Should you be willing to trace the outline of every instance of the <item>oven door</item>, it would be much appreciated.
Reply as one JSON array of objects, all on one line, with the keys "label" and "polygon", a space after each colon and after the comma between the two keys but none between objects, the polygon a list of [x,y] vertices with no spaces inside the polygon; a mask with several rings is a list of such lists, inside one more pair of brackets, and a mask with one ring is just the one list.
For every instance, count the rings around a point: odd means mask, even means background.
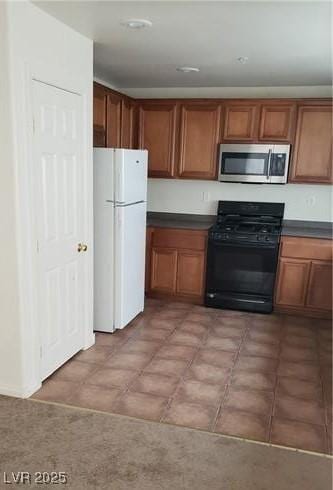
[{"label": "oven door", "polygon": [[[246,308],[243,306],[251,306],[251,303],[256,304],[265,303],[269,304],[268,311],[272,310],[274,286],[278,255],[278,244],[270,245],[245,244],[233,242],[217,242],[210,240],[208,246],[207,267],[206,300],[208,297],[208,306],[218,306],[233,307],[237,308],[239,303],[241,309],[257,310],[257,308]],[[224,304],[222,298],[232,298],[234,302],[230,306],[227,300]],[[209,303],[209,298],[218,298],[210,304]]]},{"label": "oven door", "polygon": [[220,146],[220,158],[219,181],[253,183],[269,183],[270,179],[270,159],[273,147],[269,145],[230,145],[226,144]]}]

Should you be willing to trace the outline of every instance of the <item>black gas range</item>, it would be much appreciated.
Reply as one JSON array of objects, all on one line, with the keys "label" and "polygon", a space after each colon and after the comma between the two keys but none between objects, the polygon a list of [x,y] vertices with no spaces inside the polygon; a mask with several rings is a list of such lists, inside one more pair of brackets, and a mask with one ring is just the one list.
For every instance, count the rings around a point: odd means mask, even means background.
[{"label": "black gas range", "polygon": [[284,207],[284,203],[263,203],[253,202],[219,201],[217,218],[216,223],[209,229],[205,302],[206,306],[269,313],[273,311],[273,304],[274,288]]}]

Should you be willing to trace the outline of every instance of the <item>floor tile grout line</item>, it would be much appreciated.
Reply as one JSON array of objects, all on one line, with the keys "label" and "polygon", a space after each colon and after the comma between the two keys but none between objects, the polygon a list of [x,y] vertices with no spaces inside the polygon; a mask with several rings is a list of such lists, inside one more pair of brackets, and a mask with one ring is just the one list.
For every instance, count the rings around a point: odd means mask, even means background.
[{"label": "floor tile grout line", "polygon": [[[147,363],[143,365],[142,369],[140,370],[139,371],[137,375],[132,381],[138,380],[139,377],[144,373],[146,368],[152,361],[156,356],[158,351],[155,351],[152,356]],[[120,393],[118,397],[117,395],[115,402],[117,402],[128,393],[132,393],[130,389],[130,386],[127,386],[121,395]],[[172,334],[178,327],[176,326],[175,328],[170,331],[168,336],[166,338],[161,344],[165,344],[167,338],[169,338]]]},{"label": "floor tile grout line", "polygon": [[179,379],[179,381],[177,384],[172,396],[170,397],[167,405],[165,408],[165,410],[160,419],[160,422],[164,422],[165,417],[166,417],[169,410],[176,394],[180,386],[184,383],[186,379],[185,374],[190,368],[197,354],[200,349],[198,347],[197,351],[193,357],[189,360],[187,365]]},{"label": "floor tile grout line", "polygon": [[216,412],[214,419],[212,420],[211,429],[212,432],[215,432],[218,419],[222,414],[223,410],[225,407],[225,403],[229,394],[229,391],[235,367],[239,357],[240,352],[245,341],[249,327],[246,327],[244,331],[243,336],[239,345],[239,347],[236,354],[235,355],[232,367],[231,368],[228,376],[228,380],[225,386],[224,394],[222,398],[221,403]]},{"label": "floor tile grout line", "polygon": [[[174,399],[174,397],[178,391],[179,387],[185,382],[186,378],[186,373],[190,368],[195,360],[196,360],[202,346],[196,346],[196,352],[193,357],[189,360],[187,365],[182,374],[178,383],[177,384],[176,388],[173,393],[173,395],[169,398],[169,402],[165,408],[164,412],[160,419],[160,422],[164,422],[165,418],[166,417],[169,410]],[[206,340],[209,334],[209,331],[211,327],[207,324],[207,331],[203,337],[202,338],[206,337]],[[193,347],[195,346],[190,346]]]},{"label": "floor tile grout line", "polygon": [[279,349],[278,364],[276,370],[276,375],[275,384],[273,392],[273,401],[272,403],[270,417],[268,431],[268,442],[271,442],[272,433],[274,417],[275,415],[275,409],[277,392],[278,384],[279,379],[278,374],[281,361],[282,349],[282,341],[284,333],[283,324],[282,325],[282,329],[281,338],[279,344]]},{"label": "floor tile grout line", "polygon": [[322,404],[324,413],[325,431],[325,444],[326,450],[329,454],[331,450],[330,447],[329,438],[328,417],[325,392],[324,388],[322,363],[320,361],[320,345],[319,334],[317,330],[316,340],[317,346],[317,351],[319,370],[319,375],[321,387],[322,395]]}]

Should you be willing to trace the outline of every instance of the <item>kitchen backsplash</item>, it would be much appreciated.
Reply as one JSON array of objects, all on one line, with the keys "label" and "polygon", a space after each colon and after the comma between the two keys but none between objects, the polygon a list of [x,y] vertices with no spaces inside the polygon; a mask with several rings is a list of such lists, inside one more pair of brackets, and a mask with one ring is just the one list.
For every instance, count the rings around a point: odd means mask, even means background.
[{"label": "kitchen backsplash", "polygon": [[297,184],[275,185],[238,184],[207,181],[175,180],[167,179],[148,179],[148,211],[179,213],[208,214],[215,214],[217,209],[217,200],[257,201],[268,202],[285,202],[285,218],[292,220],[327,221],[332,221],[332,187],[327,185],[303,185]]}]

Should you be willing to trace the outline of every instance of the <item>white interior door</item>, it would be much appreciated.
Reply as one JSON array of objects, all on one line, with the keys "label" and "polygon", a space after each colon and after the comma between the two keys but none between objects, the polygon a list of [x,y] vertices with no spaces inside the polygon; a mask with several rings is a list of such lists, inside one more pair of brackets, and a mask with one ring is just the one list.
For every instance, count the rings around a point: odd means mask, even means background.
[{"label": "white interior door", "polygon": [[78,244],[84,242],[83,229],[84,212],[83,195],[84,160],[82,155],[83,141],[83,132],[82,119],[83,109],[81,96],[69,92],[34,80],[33,84],[34,124],[34,185],[35,213],[37,233],[38,267],[38,305],[41,339],[41,374],[43,380],[82,348],[84,341],[83,319],[84,311],[84,261],[87,256],[83,251],[78,252]]}]

